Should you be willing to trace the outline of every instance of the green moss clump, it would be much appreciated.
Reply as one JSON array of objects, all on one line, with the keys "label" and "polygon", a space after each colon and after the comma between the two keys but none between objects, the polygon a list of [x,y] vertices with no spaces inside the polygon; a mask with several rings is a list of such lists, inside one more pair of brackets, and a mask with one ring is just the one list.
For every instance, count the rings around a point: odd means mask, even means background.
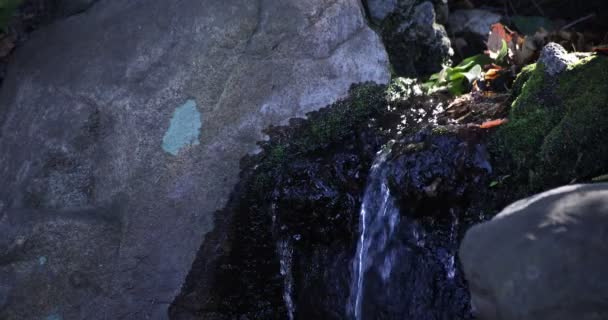
[{"label": "green moss clump", "polygon": [[437,126],[432,128],[432,133],[435,135],[445,135],[452,134],[453,132],[449,130],[450,129],[444,126]]},{"label": "green moss clump", "polygon": [[505,175],[515,173],[524,193],[536,192],[574,181],[585,181],[605,172],[608,168],[608,57],[596,56],[585,59],[570,67],[556,78],[551,78],[546,75],[541,65],[528,66],[516,82],[514,92],[517,96],[512,105],[510,116],[510,122],[500,128],[492,139],[491,148],[497,163],[502,162],[507,164],[499,167]]},{"label": "green moss clump", "polygon": [[6,30],[5,29],[14,13],[22,2],[22,0],[0,0],[0,31]]},{"label": "green moss clump", "polygon": [[337,144],[344,140],[347,136],[355,133],[357,129],[367,125],[369,120],[380,116],[387,111],[386,94],[386,86],[371,84],[363,84],[352,87],[348,97],[320,110],[308,114],[308,119],[297,122],[287,127],[272,127],[267,132],[270,136],[270,141],[260,144],[263,150],[252,178],[252,192],[263,194],[268,192],[286,164],[296,159],[303,154],[315,152],[325,149],[333,144]]},{"label": "green moss clump", "polygon": [[531,75],[533,74],[537,67],[537,64],[531,64],[524,67],[517,76],[513,84],[512,91],[512,95],[516,97],[519,96],[522,90],[525,83],[529,80]]}]

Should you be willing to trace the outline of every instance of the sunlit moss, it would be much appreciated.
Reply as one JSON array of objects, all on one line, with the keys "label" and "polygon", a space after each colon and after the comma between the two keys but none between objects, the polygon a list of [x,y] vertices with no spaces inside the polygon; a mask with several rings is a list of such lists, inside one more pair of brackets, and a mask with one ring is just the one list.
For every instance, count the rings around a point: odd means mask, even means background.
[{"label": "sunlit moss", "polygon": [[516,83],[517,97],[513,102],[510,114],[510,122],[499,129],[492,141],[492,149],[497,160],[510,162],[508,168],[524,180],[529,191],[536,191],[575,181],[584,181],[602,173],[608,168],[608,58],[599,56],[584,59],[573,65],[554,79],[546,75],[541,65],[533,65],[525,69],[525,74],[518,77],[520,84]]},{"label": "sunlit moss", "polygon": [[262,193],[270,188],[275,177],[287,163],[306,153],[315,152],[341,142],[349,135],[354,134],[356,128],[366,125],[371,118],[377,117],[386,111],[386,87],[373,84],[364,84],[352,87],[348,97],[318,111],[310,113],[307,120],[283,134],[271,135],[271,140],[263,146],[264,152],[255,172],[253,186],[255,192]]}]

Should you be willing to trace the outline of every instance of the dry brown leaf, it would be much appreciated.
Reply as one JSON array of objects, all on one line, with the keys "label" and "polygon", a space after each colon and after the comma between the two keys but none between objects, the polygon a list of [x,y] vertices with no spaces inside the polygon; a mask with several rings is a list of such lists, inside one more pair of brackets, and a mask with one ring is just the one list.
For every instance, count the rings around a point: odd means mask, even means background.
[{"label": "dry brown leaf", "polygon": [[499,126],[509,121],[507,120],[509,119],[495,119],[497,120],[493,120],[487,121],[483,123],[479,126],[482,129],[487,129]]}]

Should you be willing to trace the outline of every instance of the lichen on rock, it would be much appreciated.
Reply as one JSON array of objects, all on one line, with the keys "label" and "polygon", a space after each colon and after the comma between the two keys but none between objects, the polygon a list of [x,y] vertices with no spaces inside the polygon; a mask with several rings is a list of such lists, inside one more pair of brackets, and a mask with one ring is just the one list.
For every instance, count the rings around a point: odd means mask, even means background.
[{"label": "lichen on rock", "polygon": [[563,71],[571,64],[576,62],[577,58],[573,54],[569,54],[561,45],[554,43],[548,43],[542,50],[539,58],[539,62],[545,66],[545,71],[551,76],[557,75]]}]

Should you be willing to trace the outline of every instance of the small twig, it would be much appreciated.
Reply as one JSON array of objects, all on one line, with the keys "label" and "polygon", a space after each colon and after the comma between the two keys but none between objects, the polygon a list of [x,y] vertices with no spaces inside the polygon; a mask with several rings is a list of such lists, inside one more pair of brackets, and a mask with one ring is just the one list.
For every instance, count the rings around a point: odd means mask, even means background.
[{"label": "small twig", "polygon": [[570,28],[578,24],[587,20],[595,17],[597,15],[594,13],[592,13],[588,15],[580,18],[562,27],[560,30],[562,30],[562,31]]},{"label": "small twig", "polygon": [[511,23],[511,20],[509,12],[508,5],[506,1],[503,1],[503,5],[504,15],[507,19],[507,22]]},{"label": "small twig", "polygon": [[517,12],[515,8],[515,7],[512,2],[511,0],[508,0],[508,4],[509,4],[513,13],[514,16],[515,14],[515,16],[519,14]]},{"label": "small twig", "polygon": [[543,16],[545,16],[545,14],[543,10],[535,0],[532,0],[533,5],[535,6],[539,13]]}]

